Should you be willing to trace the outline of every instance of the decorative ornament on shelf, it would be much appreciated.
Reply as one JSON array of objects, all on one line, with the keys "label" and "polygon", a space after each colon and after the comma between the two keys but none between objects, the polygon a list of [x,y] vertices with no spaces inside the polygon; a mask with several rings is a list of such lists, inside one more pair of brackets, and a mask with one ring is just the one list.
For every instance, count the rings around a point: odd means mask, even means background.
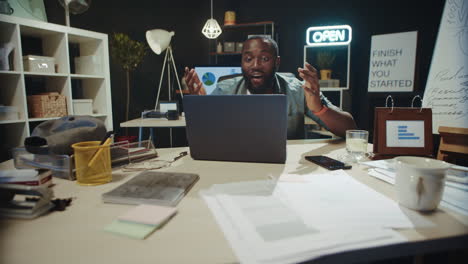
[{"label": "decorative ornament on shelf", "polygon": [[69,13],[75,14],[79,14],[83,13],[89,9],[92,0],[58,0],[65,10],[65,14],[66,24],[68,26],[70,26],[70,18]]},{"label": "decorative ornament on shelf", "polygon": [[316,65],[318,66],[320,70],[321,80],[330,80],[331,78],[332,69],[331,69],[336,57],[336,55],[330,52],[326,51],[322,51],[317,53]]},{"label": "decorative ornament on shelf", "polygon": [[235,25],[236,23],[236,13],[233,11],[227,11],[225,12],[224,25]]},{"label": "decorative ornament on shelf", "polygon": [[148,48],[145,43],[133,40],[125,33],[112,33],[110,40],[110,51],[112,58],[116,60],[122,67],[126,73],[126,99],[126,115],[125,117],[127,122],[129,116],[130,90],[130,72],[135,70],[142,61],[147,52]]},{"label": "decorative ornament on shelf", "polygon": [[222,32],[221,28],[217,21],[214,19],[213,18],[213,0],[211,0],[211,18],[207,20],[202,30],[202,32],[207,38],[212,39],[216,39]]}]

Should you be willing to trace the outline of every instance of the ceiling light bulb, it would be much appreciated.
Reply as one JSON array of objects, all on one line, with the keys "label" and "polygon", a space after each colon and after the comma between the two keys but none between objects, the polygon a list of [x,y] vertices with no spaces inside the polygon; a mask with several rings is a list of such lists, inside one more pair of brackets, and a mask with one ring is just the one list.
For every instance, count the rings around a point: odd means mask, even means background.
[{"label": "ceiling light bulb", "polygon": [[204,26],[202,30],[202,32],[206,37],[210,39],[214,39],[218,37],[222,32],[221,28],[216,20],[212,18],[211,18],[209,19],[208,19]]}]

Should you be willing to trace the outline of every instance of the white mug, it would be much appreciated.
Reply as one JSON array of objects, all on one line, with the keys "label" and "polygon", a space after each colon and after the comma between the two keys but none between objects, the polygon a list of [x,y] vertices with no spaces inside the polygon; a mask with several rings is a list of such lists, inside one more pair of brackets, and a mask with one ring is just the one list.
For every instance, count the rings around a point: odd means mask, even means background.
[{"label": "white mug", "polygon": [[450,168],[450,164],[443,161],[427,158],[406,156],[403,156],[395,158],[396,174],[395,185],[398,202],[408,208],[421,211],[430,211],[437,208],[441,200],[445,184],[445,178],[447,170]]}]

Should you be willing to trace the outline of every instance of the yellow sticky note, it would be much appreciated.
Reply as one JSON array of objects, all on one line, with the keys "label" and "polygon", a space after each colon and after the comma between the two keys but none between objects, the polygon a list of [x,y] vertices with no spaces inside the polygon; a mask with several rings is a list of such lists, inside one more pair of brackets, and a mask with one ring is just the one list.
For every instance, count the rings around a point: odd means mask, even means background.
[{"label": "yellow sticky note", "polygon": [[104,230],[106,231],[136,239],[144,239],[150,234],[157,228],[157,225],[153,225],[143,224],[131,222],[115,220],[110,225],[106,226]]}]

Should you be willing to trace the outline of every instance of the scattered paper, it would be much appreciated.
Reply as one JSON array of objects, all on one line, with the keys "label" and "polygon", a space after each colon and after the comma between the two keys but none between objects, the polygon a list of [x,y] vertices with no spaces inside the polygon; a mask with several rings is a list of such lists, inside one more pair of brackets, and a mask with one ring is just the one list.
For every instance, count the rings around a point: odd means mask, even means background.
[{"label": "scattered paper", "polygon": [[292,263],[311,259],[325,254],[358,248],[370,247],[402,242],[406,239],[389,228],[415,227],[432,226],[433,224],[417,214],[413,215],[397,205],[394,201],[376,192],[355,180],[344,171],[334,171],[329,173],[300,175],[292,174],[281,175],[277,181],[272,180],[244,182],[214,185],[209,189],[200,192],[239,259],[243,263]]}]

